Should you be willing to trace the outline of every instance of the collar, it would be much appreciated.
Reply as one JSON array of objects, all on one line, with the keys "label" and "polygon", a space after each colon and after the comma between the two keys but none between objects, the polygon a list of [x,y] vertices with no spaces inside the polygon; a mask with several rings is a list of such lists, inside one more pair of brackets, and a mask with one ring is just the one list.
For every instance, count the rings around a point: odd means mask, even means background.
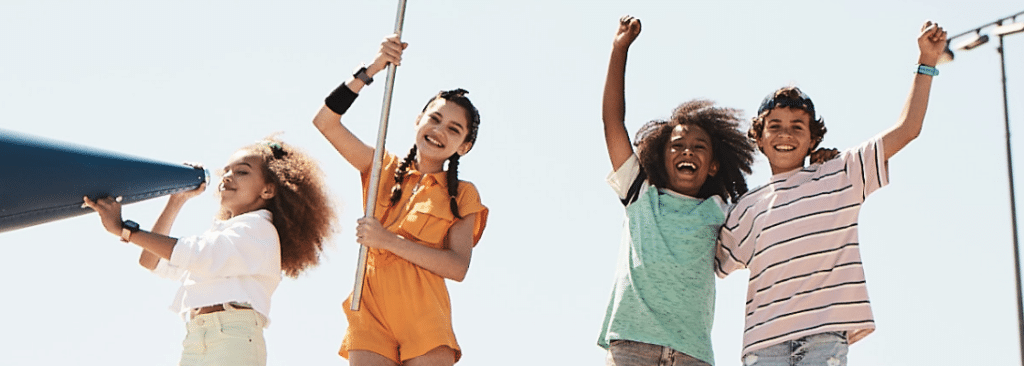
[{"label": "collar", "polygon": [[417,169],[417,163],[413,162],[407,174],[407,177],[415,177],[424,176],[420,182],[420,186],[429,186],[435,184],[440,186],[445,189],[447,189],[447,172],[443,171],[435,173],[425,174]]},{"label": "collar", "polygon": [[220,224],[232,222],[240,220],[251,220],[257,218],[261,218],[273,223],[273,214],[267,209],[264,208],[244,213],[230,218],[226,220],[218,220],[219,225]]},{"label": "collar", "polygon": [[815,165],[808,165],[810,166],[805,166],[781,173],[775,174],[771,176],[770,181],[773,182],[782,181],[790,178],[800,172],[805,171],[814,166]]}]

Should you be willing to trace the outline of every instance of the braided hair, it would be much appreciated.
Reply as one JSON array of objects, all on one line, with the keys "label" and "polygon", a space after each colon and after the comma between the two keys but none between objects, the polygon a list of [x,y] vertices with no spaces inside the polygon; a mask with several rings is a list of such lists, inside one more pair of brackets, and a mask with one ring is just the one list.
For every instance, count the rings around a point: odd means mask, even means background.
[{"label": "braided hair", "polygon": [[[469,92],[460,88],[454,90],[442,91],[431,98],[423,108],[421,115],[437,100],[442,99],[460,106],[466,112],[467,124],[467,132],[464,142],[475,143],[477,137],[480,121],[480,113],[466,96]],[[453,215],[458,219],[462,218],[459,212],[456,198],[458,194],[458,169],[460,154],[456,152],[447,159],[448,163],[446,174],[450,208]],[[415,143],[396,171],[394,176],[395,184],[392,189],[390,200],[391,205],[397,204],[402,195],[402,183],[412,163],[416,159],[417,149]]]}]

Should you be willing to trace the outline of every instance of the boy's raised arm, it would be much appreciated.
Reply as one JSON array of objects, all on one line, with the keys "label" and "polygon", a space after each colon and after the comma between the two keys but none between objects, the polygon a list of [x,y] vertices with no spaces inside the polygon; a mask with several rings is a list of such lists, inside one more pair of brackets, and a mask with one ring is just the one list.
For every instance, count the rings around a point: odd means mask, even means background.
[{"label": "boy's raised arm", "polygon": [[[915,72],[912,88],[897,124],[884,133],[882,138],[886,161],[894,155],[920,134],[928,102],[933,76]],[[920,51],[918,63],[925,66],[934,67],[939,57],[945,48],[947,40],[947,34],[944,29],[937,24],[926,20],[917,41]]]},{"label": "boy's raised arm", "polygon": [[616,170],[632,156],[633,151],[629,136],[624,124],[625,110],[624,83],[625,71],[628,48],[642,30],[640,20],[627,15],[619,19],[619,26],[614,39],[603,95],[602,110],[605,137],[609,155],[614,170]]}]

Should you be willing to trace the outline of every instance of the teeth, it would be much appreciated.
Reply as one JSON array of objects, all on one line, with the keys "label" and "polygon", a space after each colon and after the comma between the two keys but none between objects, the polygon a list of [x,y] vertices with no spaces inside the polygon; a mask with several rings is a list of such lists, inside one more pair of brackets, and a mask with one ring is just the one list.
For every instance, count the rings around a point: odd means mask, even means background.
[{"label": "teeth", "polygon": [[779,145],[775,147],[775,148],[780,151],[791,151],[795,149],[795,147],[790,145]]},{"label": "teeth", "polygon": [[443,144],[442,144],[436,140],[429,136],[425,136],[425,139],[429,142],[439,147],[443,147]]},{"label": "teeth", "polygon": [[696,165],[692,163],[688,162],[682,162],[677,165],[677,169],[688,168],[695,170],[696,170]]}]

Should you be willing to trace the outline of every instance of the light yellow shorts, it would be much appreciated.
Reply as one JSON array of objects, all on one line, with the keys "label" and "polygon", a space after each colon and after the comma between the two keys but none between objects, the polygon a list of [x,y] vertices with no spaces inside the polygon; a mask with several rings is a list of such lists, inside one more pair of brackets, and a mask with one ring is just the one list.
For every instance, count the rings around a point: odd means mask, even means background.
[{"label": "light yellow shorts", "polygon": [[183,349],[180,366],[234,365],[265,366],[267,357],[266,348],[263,331],[266,321],[262,315],[252,309],[236,309],[225,305],[225,310],[196,316],[186,324],[187,334],[183,344]]}]

